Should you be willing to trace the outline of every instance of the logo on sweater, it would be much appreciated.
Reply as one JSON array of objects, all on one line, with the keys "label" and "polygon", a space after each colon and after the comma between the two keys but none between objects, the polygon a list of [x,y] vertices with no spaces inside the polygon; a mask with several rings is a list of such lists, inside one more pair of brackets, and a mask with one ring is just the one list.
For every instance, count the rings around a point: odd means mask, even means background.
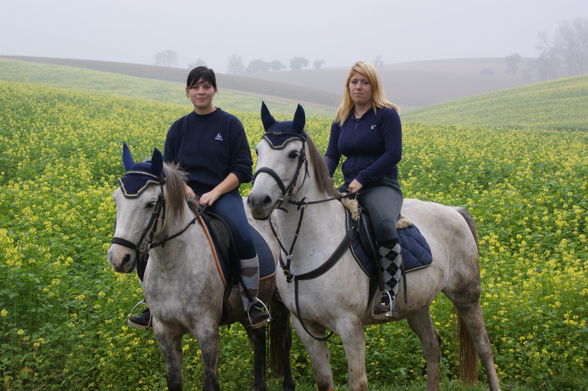
[{"label": "logo on sweater", "polygon": [[217,141],[222,141],[220,142],[224,141],[222,135],[219,133],[218,132],[214,139]]},{"label": "logo on sweater", "polygon": [[373,130],[375,129],[377,125],[373,124],[375,125],[371,125],[370,129]]}]

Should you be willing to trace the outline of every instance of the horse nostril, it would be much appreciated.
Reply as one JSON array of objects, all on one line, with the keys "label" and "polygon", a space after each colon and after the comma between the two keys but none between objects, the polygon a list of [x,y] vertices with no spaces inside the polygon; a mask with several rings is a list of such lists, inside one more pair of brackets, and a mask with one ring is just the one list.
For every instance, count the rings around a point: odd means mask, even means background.
[{"label": "horse nostril", "polygon": [[270,204],[272,200],[271,199],[269,196],[266,196],[263,201],[263,203],[267,205],[268,204]]},{"label": "horse nostril", "polygon": [[127,264],[130,260],[131,259],[131,255],[130,254],[126,254],[123,259],[121,264],[121,268],[122,267]]}]

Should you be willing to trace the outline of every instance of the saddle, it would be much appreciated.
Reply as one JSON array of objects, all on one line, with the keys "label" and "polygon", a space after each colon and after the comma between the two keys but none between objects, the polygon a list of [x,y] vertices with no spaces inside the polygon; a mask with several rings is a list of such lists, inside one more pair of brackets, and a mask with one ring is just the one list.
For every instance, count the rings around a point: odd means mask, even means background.
[{"label": "saddle", "polygon": [[[350,212],[348,207],[348,229],[355,230],[356,232],[355,238],[352,243],[352,253],[366,274],[371,277],[377,276],[377,267],[379,258],[378,247],[368,213],[365,209],[359,208],[355,211]],[[432,261],[432,256],[430,248],[426,240],[416,225],[406,218],[401,216],[397,222],[397,230],[401,247],[404,266],[404,271],[408,272],[429,266]],[[355,219],[351,216],[357,216]]]},{"label": "saddle", "polygon": [[[218,271],[224,285],[228,287],[235,285],[239,282],[240,272],[240,261],[237,249],[237,244],[229,224],[225,220],[222,216],[207,210],[200,212],[199,206],[194,202],[189,202],[190,207],[196,215],[200,216],[202,220],[200,222],[209,238],[217,266]],[[267,243],[256,229],[249,225],[258,257],[259,265],[260,280],[271,277],[275,272],[275,263],[273,255]]]}]

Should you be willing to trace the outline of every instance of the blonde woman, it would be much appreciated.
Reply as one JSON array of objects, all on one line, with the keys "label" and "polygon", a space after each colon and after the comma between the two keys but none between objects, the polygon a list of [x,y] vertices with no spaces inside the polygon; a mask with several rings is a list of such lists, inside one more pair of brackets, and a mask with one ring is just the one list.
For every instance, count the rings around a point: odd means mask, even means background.
[{"label": "blonde woman", "polygon": [[352,193],[356,193],[360,204],[369,213],[378,243],[382,276],[382,288],[373,305],[373,314],[379,317],[389,317],[395,314],[395,299],[401,274],[400,269],[402,261],[396,228],[396,221],[400,213],[403,198],[398,178],[398,166],[402,153],[402,132],[397,106],[389,102],[385,97],[377,71],[371,64],[360,61],[353,65],[346,80],[342,102],[338,110],[330,132],[330,138],[326,154],[326,158],[331,176],[335,172],[342,155],[346,158],[342,165],[344,180],[343,190]]}]

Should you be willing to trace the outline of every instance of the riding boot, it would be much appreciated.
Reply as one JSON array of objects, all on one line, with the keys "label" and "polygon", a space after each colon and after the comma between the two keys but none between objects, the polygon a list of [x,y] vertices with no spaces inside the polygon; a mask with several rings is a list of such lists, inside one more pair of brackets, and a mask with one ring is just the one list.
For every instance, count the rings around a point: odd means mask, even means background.
[{"label": "riding boot", "polygon": [[271,318],[264,303],[257,297],[259,282],[259,264],[258,257],[256,256],[251,259],[240,259],[240,271],[241,281],[240,288],[243,305],[250,323],[251,327],[255,328],[262,327],[264,324],[269,322]]},{"label": "riding boot", "polygon": [[381,294],[380,298],[374,303],[373,310],[374,315],[390,317],[396,312],[396,296],[399,288],[399,284],[401,277],[401,268],[402,260],[400,242],[396,241],[386,243],[378,249],[380,257],[380,265],[382,272],[382,279],[384,290]]}]

